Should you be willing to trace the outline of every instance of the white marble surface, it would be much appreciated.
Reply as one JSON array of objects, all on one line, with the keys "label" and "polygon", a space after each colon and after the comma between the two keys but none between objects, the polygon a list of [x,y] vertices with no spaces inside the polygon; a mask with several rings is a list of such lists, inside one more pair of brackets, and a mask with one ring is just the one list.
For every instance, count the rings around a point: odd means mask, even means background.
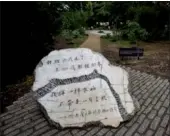
[{"label": "white marble surface", "polygon": [[79,78],[80,76],[89,75],[95,70],[100,74],[108,78],[111,85],[109,86],[108,82],[101,78],[96,78],[88,80],[81,82],[72,82],[68,84],[62,85],[57,86],[48,93],[42,97],[38,98],[38,102],[44,107],[50,119],[55,122],[59,123],[63,127],[70,127],[77,126],[81,127],[88,122],[99,121],[106,125],[115,127],[119,126],[120,122],[123,122],[124,120],[120,111],[120,107],[118,106],[118,102],[110,89],[110,87],[114,89],[115,92],[118,96],[124,109],[129,114],[133,113],[135,109],[132,99],[128,91],[128,83],[129,85],[128,77],[128,73],[122,68],[110,65],[108,60],[98,53],[92,52],[91,50],[83,48],[79,48],[77,49],[68,49],[57,51],[52,52],[41,60],[41,65],[37,65],[35,72],[35,81],[32,88],[33,91],[41,90],[41,88],[47,84],[53,79],[58,79],[63,80],[75,77]]}]

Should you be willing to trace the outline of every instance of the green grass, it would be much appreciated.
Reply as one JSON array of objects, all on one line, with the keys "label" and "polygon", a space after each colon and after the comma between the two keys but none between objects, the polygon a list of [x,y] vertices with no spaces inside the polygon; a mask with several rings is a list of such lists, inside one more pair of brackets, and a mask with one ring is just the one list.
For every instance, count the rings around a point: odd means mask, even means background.
[{"label": "green grass", "polygon": [[112,41],[112,39],[102,38],[101,39],[101,45],[104,46],[108,45],[112,45],[112,44],[117,47],[131,47],[130,41],[120,40],[119,40],[115,42]]},{"label": "green grass", "polygon": [[80,46],[88,37],[87,35],[83,35],[85,36],[81,36],[77,38],[75,38],[71,41],[74,48],[76,48]]},{"label": "green grass", "polygon": [[117,47],[131,47],[131,45],[129,41],[120,40],[115,42],[113,42],[117,45],[119,46]]}]

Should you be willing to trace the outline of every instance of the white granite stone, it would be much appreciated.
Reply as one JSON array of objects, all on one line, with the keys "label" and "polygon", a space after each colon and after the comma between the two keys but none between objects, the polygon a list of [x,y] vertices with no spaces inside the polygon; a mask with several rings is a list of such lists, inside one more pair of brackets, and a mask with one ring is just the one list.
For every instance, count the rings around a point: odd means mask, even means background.
[{"label": "white granite stone", "polygon": [[32,88],[36,95],[35,95],[37,100],[43,108],[49,120],[50,120],[54,123],[59,123],[63,127],[74,127],[76,126],[81,127],[87,123],[92,122],[100,122],[105,125],[113,126],[114,127],[118,127],[120,123],[128,119],[129,115],[133,115],[136,109],[132,98],[128,92],[129,87],[128,74],[125,70],[119,67],[111,65],[108,60],[99,53],[93,52],[89,49],[81,48],[75,49],[68,49],[52,51],[48,56],[44,57],[41,61],[37,66],[35,70],[35,81]]}]

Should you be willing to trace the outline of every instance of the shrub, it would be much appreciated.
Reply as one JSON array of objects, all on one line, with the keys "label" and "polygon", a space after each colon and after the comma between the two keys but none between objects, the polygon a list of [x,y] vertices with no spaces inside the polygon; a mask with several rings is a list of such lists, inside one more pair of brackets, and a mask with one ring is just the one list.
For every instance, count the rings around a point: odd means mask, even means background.
[{"label": "shrub", "polygon": [[72,31],[72,33],[71,33],[73,36],[73,38],[77,38],[80,37],[80,32],[77,28],[77,30]]},{"label": "shrub", "polygon": [[118,36],[112,36],[111,39],[112,42],[116,42],[118,40]]},{"label": "shrub", "polygon": [[111,34],[109,33],[107,33],[106,36],[106,38],[110,39],[111,38]]},{"label": "shrub", "polygon": [[100,30],[99,29],[98,33],[104,33],[104,31]]},{"label": "shrub", "polygon": [[85,35],[85,29],[81,27],[80,29],[79,27],[79,31],[80,35]]},{"label": "shrub", "polygon": [[71,31],[66,29],[67,30],[63,30],[61,33],[61,36],[65,38],[67,41],[71,41],[73,38],[73,34],[72,36]]},{"label": "shrub", "polygon": [[128,22],[126,26],[125,25],[125,29],[121,32],[123,32],[122,34],[122,38],[124,39],[126,38],[132,42],[135,42],[137,40],[147,40],[148,38],[148,33],[145,29],[141,28],[139,24],[136,22]]}]

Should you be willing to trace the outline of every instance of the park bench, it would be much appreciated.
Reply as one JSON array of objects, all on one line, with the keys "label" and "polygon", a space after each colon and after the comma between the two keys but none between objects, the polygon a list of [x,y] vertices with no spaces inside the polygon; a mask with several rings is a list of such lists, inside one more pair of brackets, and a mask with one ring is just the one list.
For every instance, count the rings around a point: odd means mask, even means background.
[{"label": "park bench", "polygon": [[119,48],[119,57],[121,57],[122,61],[124,57],[137,57],[138,61],[140,56],[141,57],[142,57],[144,53],[144,49],[142,48],[134,47],[130,47],[132,48]]}]

